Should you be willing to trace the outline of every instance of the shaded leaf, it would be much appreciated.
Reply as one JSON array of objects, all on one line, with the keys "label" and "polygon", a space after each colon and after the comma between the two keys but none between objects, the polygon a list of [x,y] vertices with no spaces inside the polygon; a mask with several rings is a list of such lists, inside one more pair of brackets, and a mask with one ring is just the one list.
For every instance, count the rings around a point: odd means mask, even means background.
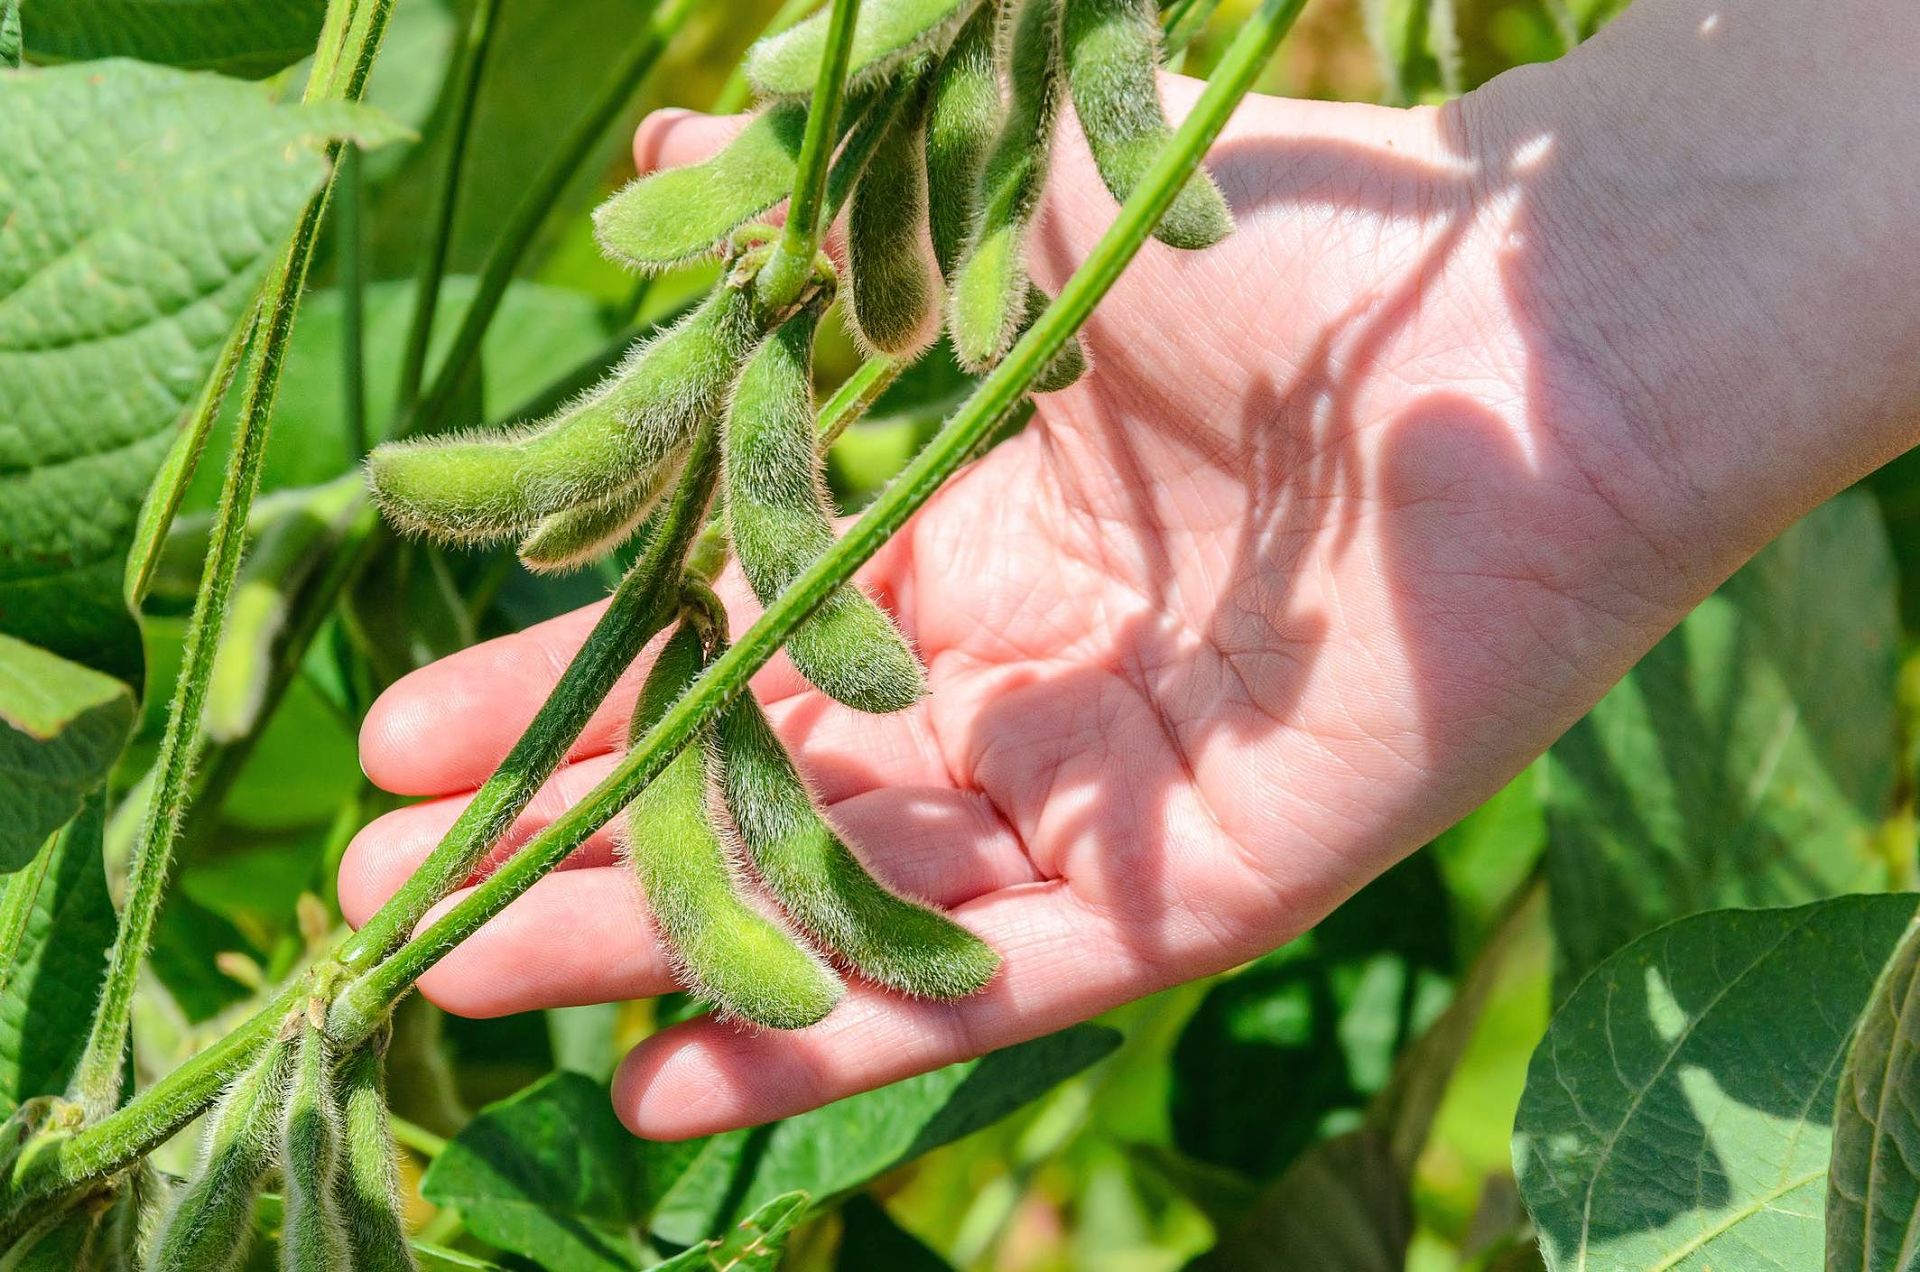
[{"label": "shaded leaf", "polygon": [[1715,907],[1792,904],[1885,885],[1885,861],[1870,837],[1892,802],[1896,745],[1894,706],[1898,638],[1893,565],[1876,509],[1866,496],[1849,494],[1824,505],[1755,558],[1668,636],[1550,752],[1548,779],[1548,872],[1562,994],[1600,959],[1632,938],[1670,919]]},{"label": "shaded leaf", "polygon": [[304,203],[326,172],[318,142],[351,133],[372,144],[392,134],[375,111],[344,105],[277,105],[256,85],[129,62],[0,74],[0,151],[9,157],[0,184],[0,630],[134,683],[140,674],[138,634],[123,597],[124,561],[147,487],[180,420]]},{"label": "shaded leaf", "polygon": [[327,0],[32,0],[27,50],[36,60],[75,61],[121,57],[249,77],[265,76],[311,55],[316,45]]},{"label": "shaded leaf", "polygon": [[843,1228],[836,1267],[850,1272],[866,1269],[886,1269],[890,1272],[951,1272],[951,1265],[942,1257],[900,1226],[886,1209],[868,1195],[862,1194],[851,1198],[840,1210]]},{"label": "shaded leaf", "polygon": [[0,1108],[9,1109],[34,1096],[63,1094],[83,1048],[116,925],[116,914],[108,890],[103,857],[104,795],[97,790],[88,797],[78,816],[45,846],[45,861],[15,877],[22,882],[37,879],[17,953],[0,990]]},{"label": "shaded leaf", "polygon": [[809,1209],[809,1199],[804,1192],[794,1192],[772,1199],[720,1236],[654,1266],[651,1272],[773,1272],[785,1249],[787,1238]]},{"label": "shaded leaf", "polygon": [[1193,1265],[1196,1272],[1261,1272],[1281,1268],[1312,1269],[1316,1272],[1403,1272],[1413,1229],[1413,1212],[1404,1181],[1393,1164],[1386,1137],[1363,1128],[1317,1144],[1297,1158],[1282,1177],[1261,1194],[1242,1223]]},{"label": "shaded leaf", "polygon": [[1559,1010],[1532,1062],[1514,1136],[1514,1167],[1549,1269],[1815,1269],[1822,1266],[1823,1204],[1837,1083],[1853,1029],[1916,908],[1913,896],[1846,897],[1793,909],[1718,911],[1684,919],[1635,941],[1597,967]]},{"label": "shaded leaf", "polygon": [[77,813],[85,793],[101,785],[126,741],[133,722],[133,693],[126,683],[0,633],[0,874],[20,869],[33,857],[48,837]]},{"label": "shaded leaf", "polygon": [[1909,1272],[1920,1259],[1920,1108],[1915,1105],[1920,1091],[1920,952],[1920,923],[1913,925],[1886,968],[1856,1034],[1842,1079],[1836,1108],[1826,1205],[1827,1272]]}]

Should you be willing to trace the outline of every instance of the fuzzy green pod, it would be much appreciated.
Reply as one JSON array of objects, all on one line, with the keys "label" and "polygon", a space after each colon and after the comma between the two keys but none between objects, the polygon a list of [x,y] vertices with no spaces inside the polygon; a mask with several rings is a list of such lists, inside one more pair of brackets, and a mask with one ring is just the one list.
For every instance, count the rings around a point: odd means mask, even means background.
[{"label": "fuzzy green pod", "polygon": [[[628,854],[665,942],[689,991],[730,1015],[777,1029],[801,1029],[825,1017],[845,990],[833,972],[782,925],[747,904],[745,883],[716,826],[711,739],[704,730],[642,792],[628,810]],[[693,624],[683,622],[666,644],[646,681],[631,726],[636,740],[659,719],[699,673],[706,659],[700,635]]]},{"label": "fuzzy green pod", "polygon": [[1048,172],[1051,146],[1061,98],[1058,0],[1020,0],[1006,48],[1009,110],[983,171],[980,201],[966,253],[952,283],[949,322],[956,354],[962,366],[975,372],[996,365],[1016,337],[1028,303],[1027,246]]},{"label": "fuzzy green pod", "polygon": [[300,1031],[294,1068],[281,1123],[280,1165],[283,1177],[283,1219],[281,1237],[281,1265],[285,1272],[334,1272],[347,1266],[347,1240],[333,1184],[343,1153],[341,1113],[334,1085],[332,1050],[321,1030],[310,1024]]},{"label": "fuzzy green pod", "polygon": [[[833,543],[834,537],[815,431],[810,366],[819,308],[809,305],[768,338],[743,369],[726,422],[725,452],[728,526],[737,558],[751,587],[764,604],[770,602]],[[905,709],[925,694],[925,672],[891,618],[854,585],[837,589],[795,632],[785,648],[800,673],[830,697],[864,712],[881,713]]]},{"label": "fuzzy green pod", "polygon": [[402,529],[457,543],[487,542],[522,535],[553,514],[612,495],[655,474],[678,454],[699,424],[718,415],[740,366],[758,342],[760,333],[748,290],[723,280],[702,304],[660,335],[635,349],[600,386],[543,423],[499,435],[393,443],[376,448],[367,464],[373,493],[387,519]]},{"label": "fuzzy green pod", "polygon": [[662,170],[635,180],[602,203],[593,214],[596,239],[610,258],[642,272],[660,272],[721,251],[733,230],[757,218],[789,196],[794,184],[806,117],[804,104],[774,103],[759,112],[725,148],[703,163]]},{"label": "fuzzy green pod", "polygon": [[929,231],[939,270],[950,280],[963,257],[978,204],[985,164],[1001,129],[1005,107],[995,56],[996,22],[998,1],[982,5],[966,23],[931,78],[925,136]]},{"label": "fuzzy green pod", "polygon": [[332,1186],[348,1244],[348,1264],[356,1272],[412,1272],[417,1266],[402,1218],[396,1155],[383,1085],[382,1058],[376,1047],[362,1046],[341,1063],[338,1073],[344,1151]]},{"label": "fuzzy green pod", "polygon": [[[938,52],[984,0],[886,0],[862,5],[855,23],[848,73],[849,84],[858,88],[881,78],[915,55]],[[759,41],[749,52],[746,67],[749,79],[762,94],[775,97],[805,97],[813,92],[821,63],[826,54],[831,14],[824,10],[784,32]]]},{"label": "fuzzy green pod", "polygon": [[910,995],[943,1000],[979,991],[996,972],[1000,959],[985,943],[937,911],[894,894],[872,877],[826,821],[757,701],[749,691],[729,707],[718,726],[724,790],[730,815],[753,865],[775,899],[803,930],[840,954],[870,980]]},{"label": "fuzzy green pod", "polygon": [[[1159,63],[1160,26],[1151,4],[1143,0],[1066,0],[1063,37],[1068,80],[1074,108],[1101,176],[1115,199],[1124,203],[1145,176],[1172,133],[1161,102],[1155,73]],[[1205,170],[1196,170],[1154,231],[1156,238],[1177,248],[1196,250],[1217,244],[1231,233],[1234,220],[1224,198]]]},{"label": "fuzzy green pod", "polygon": [[677,476],[681,465],[670,463],[659,465],[636,483],[611,494],[544,517],[518,546],[519,560],[535,573],[559,573],[586,566],[625,542],[640,530],[662,495]]},{"label": "fuzzy green pod", "polygon": [[294,1051],[291,1039],[276,1039],[226,1093],[211,1112],[200,1173],[180,1191],[158,1235],[151,1272],[227,1272],[243,1263],[253,1232],[254,1197],[261,1178],[273,1164],[275,1136]]},{"label": "fuzzy green pod", "polygon": [[[1072,386],[1091,370],[1092,362],[1091,355],[1079,336],[1075,334],[1059,351],[1030,386],[1030,393],[1041,394],[1057,392]],[[1052,302],[1053,297],[1037,285],[1030,285],[1025,313],[1018,332],[1022,337]]]},{"label": "fuzzy green pod", "polygon": [[916,87],[880,141],[854,191],[849,208],[847,237],[848,311],[860,341],[871,350],[903,358],[914,358],[932,344],[939,332],[942,283],[924,221],[928,205],[926,168],[923,159],[927,95]]}]

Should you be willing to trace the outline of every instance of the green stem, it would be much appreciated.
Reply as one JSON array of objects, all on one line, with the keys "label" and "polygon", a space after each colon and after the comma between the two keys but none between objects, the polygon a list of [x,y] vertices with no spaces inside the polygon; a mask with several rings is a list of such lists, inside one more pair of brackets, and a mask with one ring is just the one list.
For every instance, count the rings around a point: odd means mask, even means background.
[{"label": "green stem", "polygon": [[390,1113],[389,1118],[394,1138],[398,1144],[414,1152],[428,1161],[434,1160],[444,1152],[450,1141],[415,1123]]},{"label": "green stem", "polygon": [[434,432],[442,426],[474,366],[487,330],[528,249],[575,173],[694,10],[696,0],[667,0],[653,13],[633,47],[609,76],[603,93],[556,148],[547,166],[534,180],[484,264],[474,296],[426,395],[396,430],[400,436]]},{"label": "green stem", "polygon": [[410,329],[403,356],[396,416],[402,415],[415,403],[421,386],[461,188],[469,134],[493,36],[496,30],[500,0],[479,0],[468,28],[453,93],[446,157],[423,250]]},{"label": "green stem", "polygon": [[635,798],[712,717],[744,691],[749,677],[767,663],[802,622],[886,542],[974,452],[1083,324],[1145,242],[1267,61],[1306,0],[1266,0],[1242,28],[1193,108],[1109,229],[1059,295],[962,407],[846,534],[769,606],[759,620],[707,670],[598,785],[466,896],[376,968],[357,979],[336,1001],[328,1026],[342,1046],[351,1046],[370,1031],[419,977],[560,863]]},{"label": "green stem", "polygon": [[357,144],[349,144],[342,153],[338,177],[339,201],[335,227],[343,308],[341,372],[351,463],[357,464],[363,459],[370,445],[367,411],[365,364],[365,303],[366,283],[363,152]]},{"label": "green stem", "polygon": [[826,54],[822,59],[807,115],[795,183],[781,237],[757,284],[765,309],[778,312],[792,306],[813,277],[814,261],[824,229],[821,215],[836,142],[860,0],[833,0]]},{"label": "green stem", "polygon": [[[191,793],[189,786],[212,668],[241,557],[285,353],[332,184],[331,173],[304,208],[287,248],[266,282],[259,305],[259,327],[204,572],[188,626],[181,667],[155,765],[157,777],[132,851],[128,891],[86,1046],[74,1076],[72,1091],[89,1120],[105,1116],[120,1104],[133,998],[139,965],[151,941],[174,847]],[[333,0],[327,25],[345,30],[348,46],[337,53],[328,81],[358,91],[384,29],[388,0]],[[310,99],[328,90],[310,79]],[[339,156],[337,142],[327,148],[330,163]]]},{"label": "green stem", "polygon": [[822,450],[832,446],[851,424],[864,415],[881,395],[896,381],[907,365],[904,360],[884,355],[878,355],[866,361],[838,387],[822,407],[817,425]]}]

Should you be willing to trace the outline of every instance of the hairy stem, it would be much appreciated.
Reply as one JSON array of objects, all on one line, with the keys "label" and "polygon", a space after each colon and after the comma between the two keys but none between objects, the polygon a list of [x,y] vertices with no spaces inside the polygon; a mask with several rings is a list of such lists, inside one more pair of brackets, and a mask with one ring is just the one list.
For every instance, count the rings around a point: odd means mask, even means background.
[{"label": "hairy stem", "polygon": [[773,254],[756,281],[764,308],[775,312],[792,306],[811,279],[823,231],[822,212],[846,87],[859,0],[833,0],[826,54],[822,60],[807,114],[794,189],[789,201],[787,218]]},{"label": "hairy stem", "polygon": [[426,395],[398,425],[399,436],[434,432],[443,425],[479,355],[481,344],[506,292],[530,246],[578,168],[647,75],[694,10],[697,0],[666,0],[654,12],[621,63],[613,69],[599,98],[556,147],[550,161],[530,186],[528,196],[519,204],[484,264],[474,296]]},{"label": "hairy stem", "polygon": [[978,448],[1079,329],[1150,235],[1303,6],[1305,0],[1266,0],[1242,28],[1193,108],[1108,230],[1061,292],[989,377],[838,543],[805,571],[636,743],[610,774],[481,884],[384,962],[359,978],[337,1000],[328,1026],[343,1046],[367,1034],[421,975],[555,867],[634,799],[711,718],[744,691],[748,678],[767,663],[805,619],[885,543]]},{"label": "hairy stem", "polygon": [[365,188],[362,148],[351,143],[342,153],[336,182],[338,189],[335,236],[342,307],[342,344],[341,371],[351,462],[358,464],[370,446],[365,379],[366,250],[364,223]]},{"label": "hairy stem", "polygon": [[403,356],[396,416],[403,415],[417,399],[423,376],[460,193],[470,130],[502,0],[479,0],[469,25],[456,73],[446,145],[446,157],[423,249],[410,328]]},{"label": "hairy stem", "polygon": [[908,364],[905,360],[883,355],[866,360],[842,383],[822,406],[818,422],[819,444],[822,449],[830,447],[849,426],[867,412],[878,398],[896,381]]},{"label": "hairy stem", "polygon": [[[139,965],[150,943],[182,819],[191,794],[190,780],[213,664],[240,561],[286,349],[332,185],[332,172],[303,210],[289,244],[265,284],[259,306],[259,325],[204,572],[185,637],[183,659],[155,766],[157,777],[132,852],[127,896],[84,1053],[74,1075],[72,1094],[90,1119],[103,1116],[119,1105],[132,1006]],[[308,83],[308,101],[335,93],[358,96],[383,31],[391,0],[332,0],[327,26],[345,30],[344,40],[324,81],[317,73]],[[329,146],[328,161],[338,160],[339,143]]]}]

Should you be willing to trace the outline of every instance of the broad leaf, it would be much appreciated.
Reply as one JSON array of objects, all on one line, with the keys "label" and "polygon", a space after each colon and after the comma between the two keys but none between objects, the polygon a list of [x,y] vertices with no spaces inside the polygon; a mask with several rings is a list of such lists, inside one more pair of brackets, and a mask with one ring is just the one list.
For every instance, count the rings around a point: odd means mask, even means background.
[{"label": "broad leaf", "polygon": [[1447,903],[1432,855],[1420,853],[1364,889],[1311,932],[1212,988],[1188,1023],[1174,1051],[1171,1108],[1176,1144],[1189,1156],[1258,1179],[1276,1179],[1299,1153],[1321,1136],[1354,1126],[1368,1102],[1386,1086],[1398,1050],[1431,1023],[1449,1000],[1454,963]]},{"label": "broad leaf", "polygon": [[902,1228],[885,1208],[865,1194],[853,1197],[841,1209],[842,1233],[837,1266],[844,1269],[885,1269],[889,1272],[952,1272],[950,1264],[911,1233]]},{"label": "broad leaf", "polygon": [[1246,1217],[1194,1266],[1194,1272],[1264,1272],[1277,1267],[1311,1269],[1315,1272],[1403,1272],[1413,1229],[1412,1205],[1383,1135],[1365,1128],[1319,1143],[1296,1159],[1286,1172],[1259,1197]]},{"label": "broad leaf", "polygon": [[22,868],[40,849],[46,838],[75,815],[85,794],[101,784],[125,743],[133,721],[133,695],[126,683],[0,633],[0,875]]},{"label": "broad leaf", "polygon": [[1885,971],[1857,1032],[1840,1085],[1826,1204],[1827,1272],[1908,1272],[1920,1264],[1920,1108],[1916,1104],[1920,1080],[1920,925],[1912,926]]},{"label": "broad leaf", "polygon": [[15,877],[12,887],[35,885],[27,906],[22,938],[0,994],[0,1109],[8,1110],[27,1098],[64,1093],[84,1043],[117,920],[108,891],[103,856],[104,796],[97,790],[89,797],[77,818],[46,844],[44,859]]},{"label": "broad leaf", "polygon": [[605,1086],[576,1073],[560,1072],[481,1112],[437,1159],[422,1181],[422,1194],[437,1205],[459,1208],[476,1236],[560,1272],[632,1267],[644,1255],[646,1234],[689,1247],[719,1236],[743,1215],[792,1191],[830,1199],[905,1161],[995,1121],[1110,1052],[1118,1040],[1111,1030],[1084,1026],[858,1096],[768,1127],[679,1145],[634,1140],[614,1117]]},{"label": "broad leaf", "polygon": [[1558,1011],[1531,1065],[1513,1142],[1516,1173],[1550,1269],[1622,1270],[1817,1269],[1822,1266],[1823,1209],[1836,1088],[1854,1026],[1916,909],[1913,896],[1847,897],[1794,909],[1719,911],[1684,919],[1635,941],[1602,963]]},{"label": "broad leaf", "polygon": [[319,142],[350,133],[372,143],[392,134],[375,112],[343,105],[277,105],[256,85],[125,61],[0,74],[0,211],[0,630],[134,683],[139,680],[139,638],[122,596],[124,562],[141,500],[182,414],[326,167]]},{"label": "broad leaf", "polygon": [[244,76],[266,76],[313,53],[327,0],[30,0],[26,38],[28,54],[36,60],[73,61],[122,57]]},{"label": "broad leaf", "polygon": [[1724,906],[1784,905],[1885,885],[1885,863],[1871,835],[1890,807],[1895,775],[1895,683],[1898,640],[1893,564],[1876,508],[1866,496],[1848,494],[1822,507],[1757,556],[1645,657],[1627,678],[1552,749],[1548,776],[1549,878],[1562,993],[1600,959],[1638,934],[1682,915]]},{"label": "broad leaf", "polygon": [[778,1266],[791,1231],[805,1215],[809,1207],[809,1199],[804,1192],[794,1192],[772,1199],[720,1236],[656,1265],[650,1272],[772,1272]]}]

